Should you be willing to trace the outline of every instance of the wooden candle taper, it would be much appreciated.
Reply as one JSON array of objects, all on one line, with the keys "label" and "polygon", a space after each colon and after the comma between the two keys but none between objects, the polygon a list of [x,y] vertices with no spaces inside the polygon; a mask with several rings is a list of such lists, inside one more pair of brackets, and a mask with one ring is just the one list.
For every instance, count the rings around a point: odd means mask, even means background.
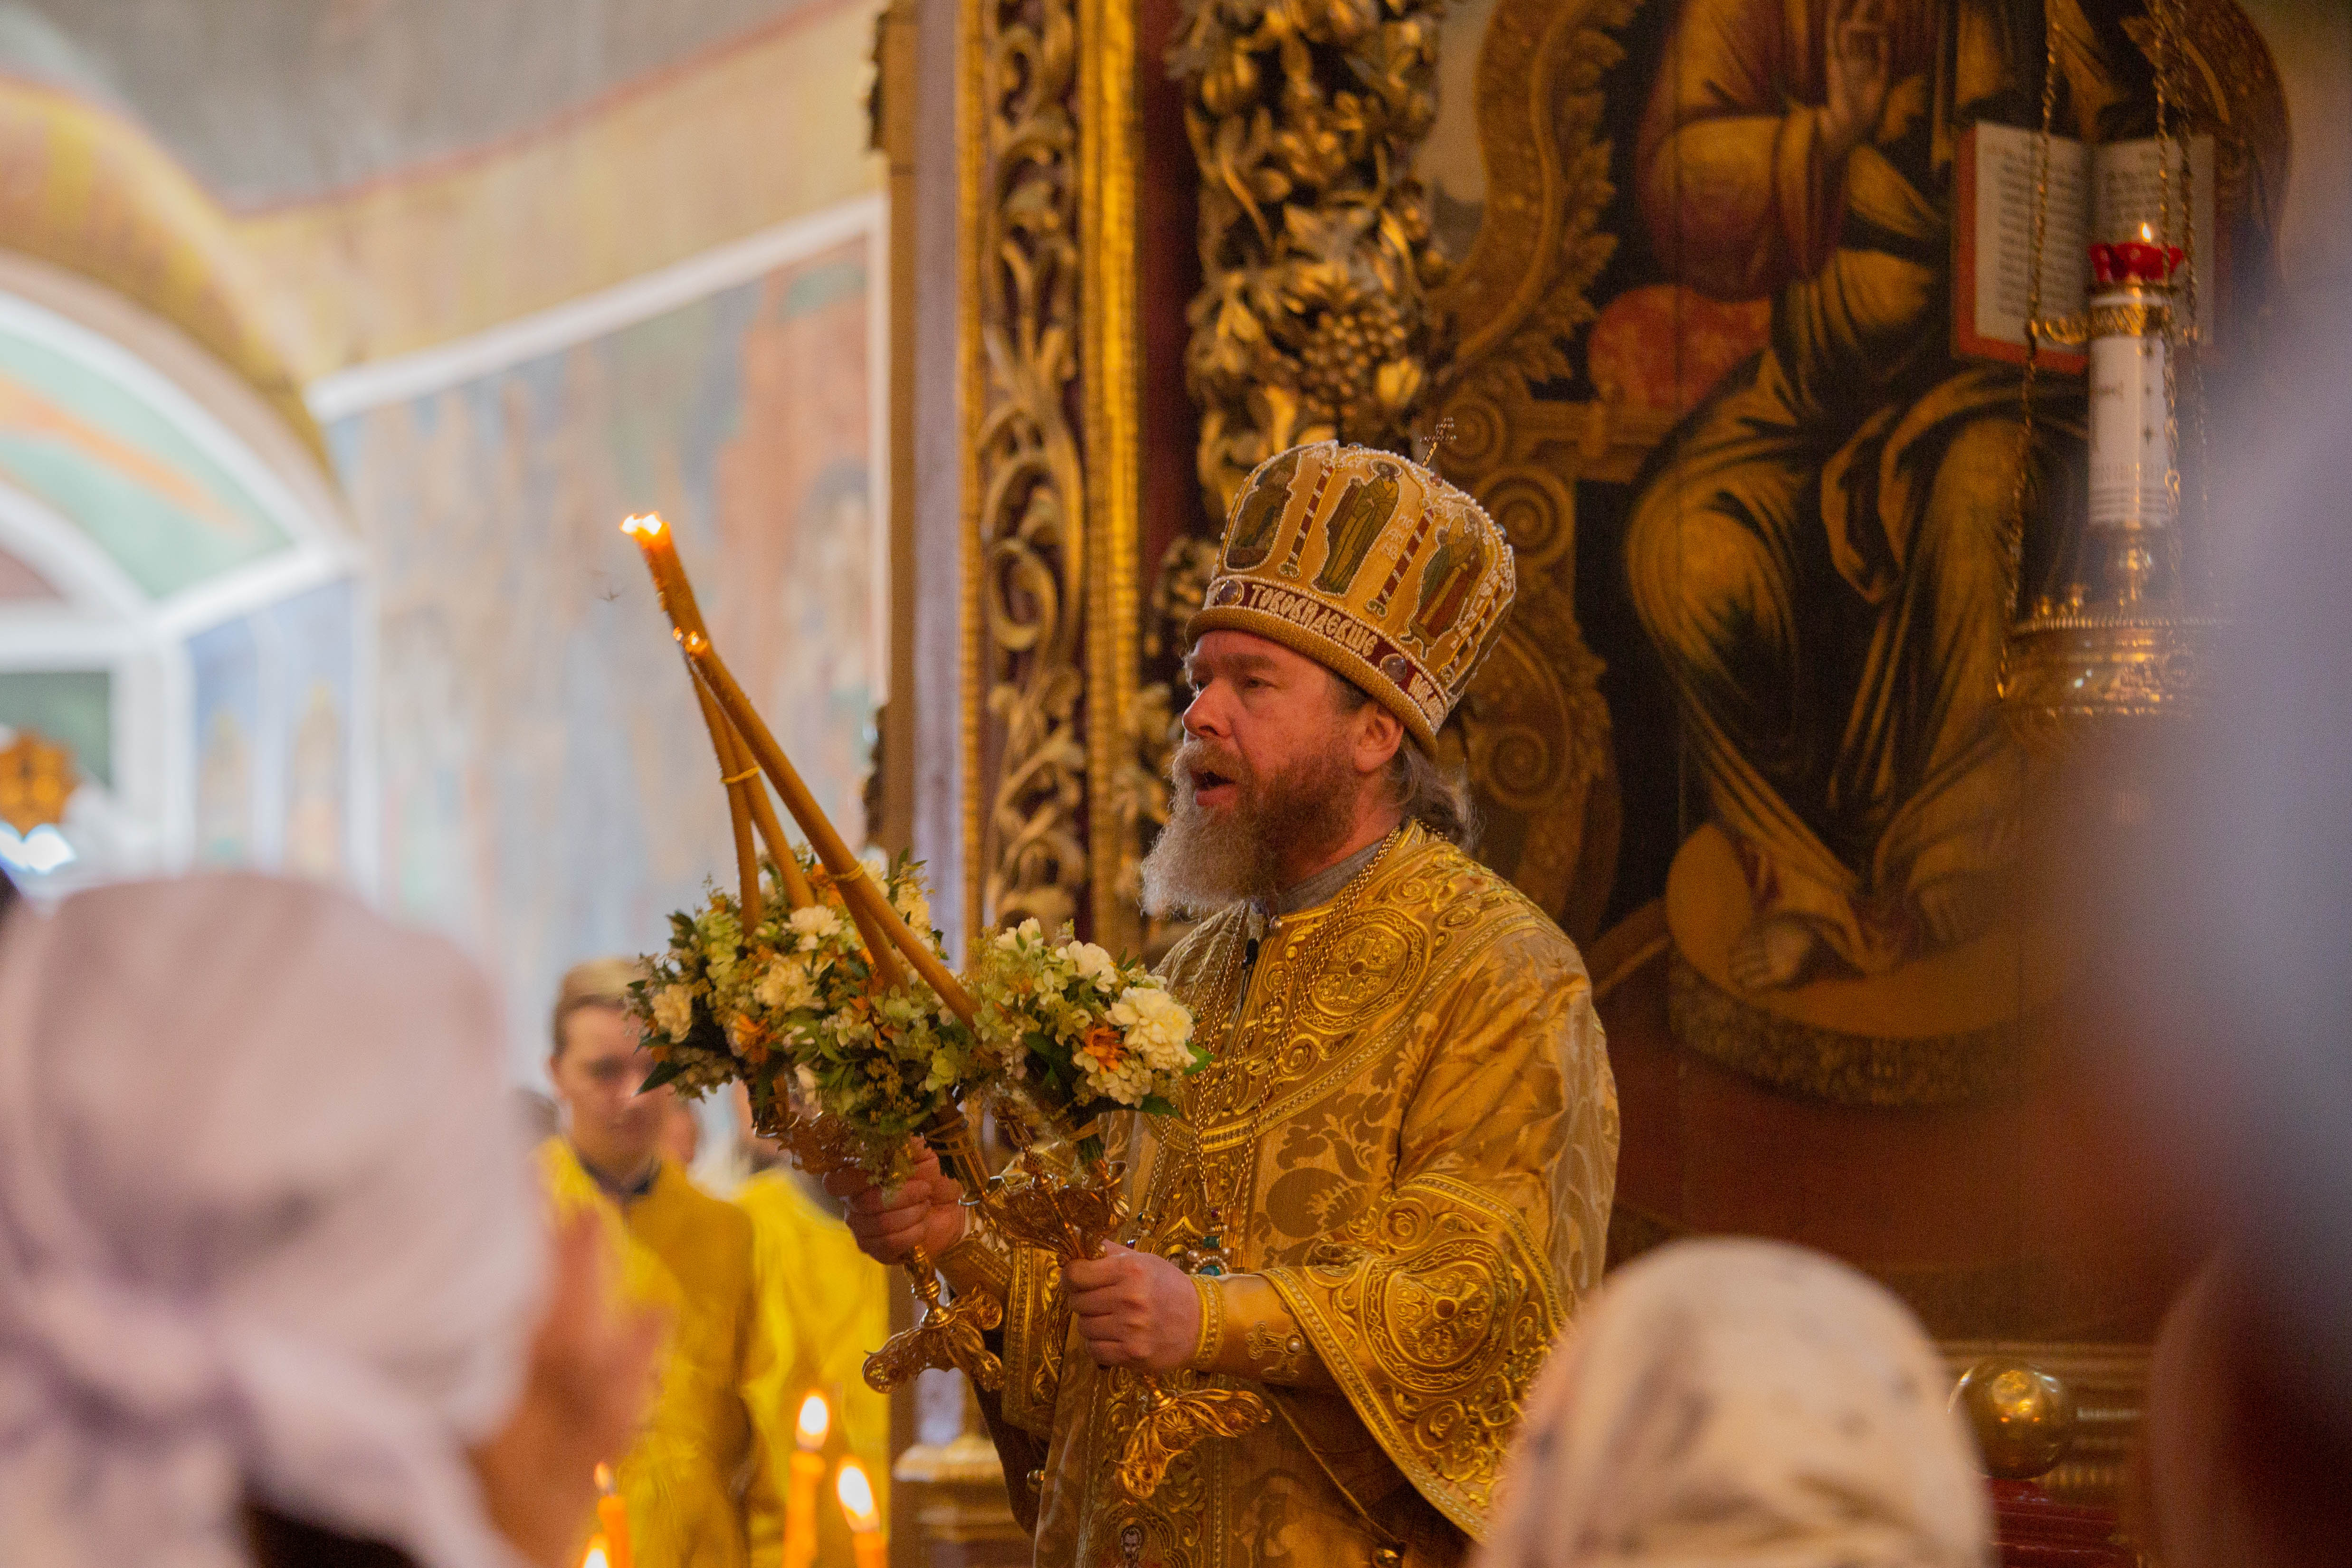
[{"label": "wooden candle taper", "polygon": [[868,943],[869,955],[879,972],[884,956],[876,946],[896,947],[941,998],[968,1026],[977,1014],[973,999],[927,942],[919,939],[845,843],[705,636],[690,635],[684,640],[685,650],[709,680],[711,690],[760,763],[842,893]]},{"label": "wooden candle taper", "polygon": [[733,844],[738,863],[740,927],[747,942],[759,926],[762,916],[762,898],[752,825],[751,790],[763,789],[757,768],[743,758],[732,729],[712,695],[694,674],[689,661],[689,672],[727,792]]},{"label": "wooden candle taper", "polygon": [[876,981],[886,989],[904,983],[899,954],[969,1027],[977,1016],[974,1001],[934,950],[910,929],[838,833],[710,643],[669,530],[657,516],[627,518],[622,528],[638,543],[681,645],[740,742],[765,772],[838,889],[861,936]]}]

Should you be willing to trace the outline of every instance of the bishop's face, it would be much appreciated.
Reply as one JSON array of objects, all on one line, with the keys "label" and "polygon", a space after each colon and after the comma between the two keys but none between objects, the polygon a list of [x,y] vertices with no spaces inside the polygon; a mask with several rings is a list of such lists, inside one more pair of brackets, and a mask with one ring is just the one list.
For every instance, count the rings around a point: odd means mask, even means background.
[{"label": "bishop's face", "polygon": [[1271,894],[1327,860],[1351,832],[1368,776],[1387,759],[1377,747],[1358,756],[1367,718],[1339,700],[1342,688],[1322,665],[1269,640],[1227,629],[1205,633],[1186,662],[1195,695],[1184,715],[1185,741],[1171,762],[1171,818],[1143,867],[1146,908],[1159,915],[1180,909],[1203,913],[1240,899]]},{"label": "bishop's face", "polygon": [[673,1095],[667,1087],[642,1093],[640,1087],[656,1064],[643,1045],[637,1022],[617,1007],[591,1006],[579,1009],[563,1020],[564,1045],[550,1064],[555,1094],[565,1108],[568,1135],[581,1158],[609,1176],[622,1179],[642,1171],[656,1155]]},{"label": "bishop's face", "polygon": [[1212,821],[1230,821],[1235,811],[1263,806],[1265,782],[1301,773],[1325,770],[1348,749],[1339,711],[1333,701],[1333,678],[1324,665],[1270,640],[1231,629],[1204,633],[1186,661],[1187,678],[1195,694],[1181,720],[1188,738],[1176,763],[1197,807]]}]

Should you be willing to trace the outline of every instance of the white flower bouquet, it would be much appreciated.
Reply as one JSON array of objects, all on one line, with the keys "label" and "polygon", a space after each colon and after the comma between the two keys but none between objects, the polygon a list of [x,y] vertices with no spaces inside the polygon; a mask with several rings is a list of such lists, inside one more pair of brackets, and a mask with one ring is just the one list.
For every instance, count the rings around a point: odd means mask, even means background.
[{"label": "white flower bouquet", "polygon": [[[954,1109],[958,1096],[989,1077],[972,1032],[919,975],[906,974],[896,985],[881,986],[839,887],[813,855],[799,851],[799,868],[814,902],[794,907],[772,861],[766,865],[762,919],[746,934],[738,900],[713,889],[701,911],[673,915],[671,946],[647,959],[648,977],[633,988],[635,1005],[658,1063],[646,1087],[667,1083],[693,1097],[740,1078],[748,1087],[755,1124],[773,1133],[829,1113],[851,1134],[857,1163],[883,1179],[903,1172],[908,1139]],[[883,876],[885,894],[909,927],[937,947],[921,867],[902,856]]]},{"label": "white flower bouquet", "polygon": [[[1150,1114],[1173,1114],[1177,1082],[1206,1062],[1206,1053],[1192,1043],[1192,1015],[1139,960],[1121,961],[1098,945],[1076,939],[1067,928],[1050,938],[1034,917],[984,943],[965,978],[979,1008],[973,1023],[981,1059],[993,1072],[988,1087],[1063,1130],[1075,1132],[1103,1113],[1130,1108]],[[1099,1145],[1080,1157],[1100,1157]]]}]

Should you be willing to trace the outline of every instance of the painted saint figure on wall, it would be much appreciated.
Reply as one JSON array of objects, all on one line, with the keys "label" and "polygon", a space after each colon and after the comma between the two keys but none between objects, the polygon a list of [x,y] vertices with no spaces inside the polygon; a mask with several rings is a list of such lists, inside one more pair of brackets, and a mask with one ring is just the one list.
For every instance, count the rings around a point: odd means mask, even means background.
[{"label": "painted saint figure on wall", "polygon": [[[1789,985],[1828,968],[1874,974],[1979,935],[1995,903],[1989,883],[2011,839],[2011,756],[1994,708],[2019,464],[2052,462],[2053,448],[2024,453],[2017,371],[1953,357],[1950,258],[1955,150],[1971,121],[2038,124],[2046,9],[2040,0],[1681,0],[1642,122],[1634,165],[1641,211],[1666,270],[1681,284],[1718,299],[1773,298],[1769,340],[1686,419],[1659,452],[1626,536],[1630,590],[1645,630],[1664,659],[1711,814],[1739,844],[1754,916],[1730,955],[1733,979],[1752,990]],[[2046,21],[2058,31],[2061,129],[2097,140],[2147,133],[2153,103],[2149,68],[2116,15],[2089,16],[2079,0],[2048,0]],[[2054,401],[2044,431],[2079,422],[2074,416]]]}]

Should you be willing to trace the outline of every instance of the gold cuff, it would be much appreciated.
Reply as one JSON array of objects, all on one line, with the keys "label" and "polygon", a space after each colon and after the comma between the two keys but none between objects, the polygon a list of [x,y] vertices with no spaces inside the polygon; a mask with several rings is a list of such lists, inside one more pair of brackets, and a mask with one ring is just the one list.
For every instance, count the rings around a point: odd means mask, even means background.
[{"label": "gold cuff", "polygon": [[1255,1273],[1193,1279],[1202,1295],[1203,1317],[1202,1340],[1188,1365],[1195,1371],[1226,1374],[1276,1385],[1328,1390],[1336,1386],[1328,1371],[1270,1283]]},{"label": "gold cuff", "polygon": [[1199,1301],[1200,1328],[1195,1347],[1187,1365],[1196,1371],[1212,1366],[1222,1346],[1223,1333],[1224,1304],[1218,1277],[1196,1274],[1191,1277]]},{"label": "gold cuff", "polygon": [[934,1262],[957,1295],[979,1292],[992,1296],[1001,1303],[1008,1300],[1012,1277],[1012,1260],[1002,1240],[976,1209],[967,1210],[968,1221],[965,1234]]}]

